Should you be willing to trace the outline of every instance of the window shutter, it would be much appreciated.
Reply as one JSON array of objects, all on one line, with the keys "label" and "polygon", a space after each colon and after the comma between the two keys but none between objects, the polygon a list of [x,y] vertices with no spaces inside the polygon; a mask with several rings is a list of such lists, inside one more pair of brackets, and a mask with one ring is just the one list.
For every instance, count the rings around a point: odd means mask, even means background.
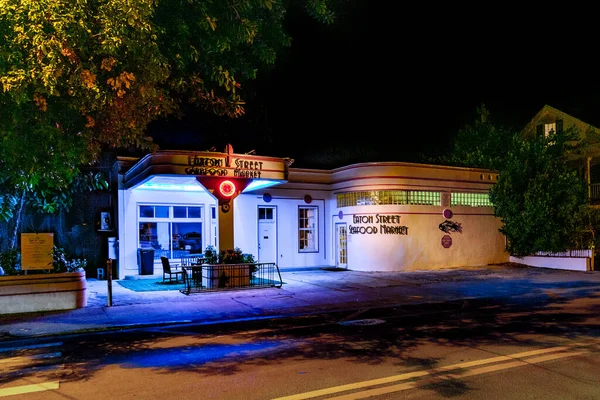
[{"label": "window shutter", "polygon": [[544,136],[544,125],[542,124],[538,124],[536,128],[536,137],[539,138]]},{"label": "window shutter", "polygon": [[562,134],[563,132],[563,120],[556,120],[556,133],[558,134]]}]

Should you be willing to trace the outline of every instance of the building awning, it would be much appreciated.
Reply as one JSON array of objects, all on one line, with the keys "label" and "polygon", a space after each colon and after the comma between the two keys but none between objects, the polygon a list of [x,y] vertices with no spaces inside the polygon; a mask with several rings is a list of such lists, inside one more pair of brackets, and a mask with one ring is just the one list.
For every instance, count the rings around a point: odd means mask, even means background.
[{"label": "building awning", "polygon": [[287,182],[289,170],[289,166],[293,163],[293,159],[260,156],[248,154],[239,154],[233,153],[233,148],[229,144],[224,152],[171,150],[149,154],[142,158],[125,173],[122,181],[124,189],[131,189],[135,188],[153,190],[205,190],[199,182],[209,178],[219,178],[228,180],[249,182],[244,191],[246,192],[260,188]]}]

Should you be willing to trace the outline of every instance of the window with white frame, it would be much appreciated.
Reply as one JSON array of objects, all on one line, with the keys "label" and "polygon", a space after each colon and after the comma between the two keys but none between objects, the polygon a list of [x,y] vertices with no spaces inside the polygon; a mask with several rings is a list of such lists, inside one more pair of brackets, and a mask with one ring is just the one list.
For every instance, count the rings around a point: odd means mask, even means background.
[{"label": "window with white frame", "polygon": [[177,258],[191,254],[202,253],[204,244],[202,236],[203,228],[203,207],[196,205],[182,205],[172,206],[147,204],[149,205],[139,205],[138,213],[139,233],[138,239],[140,248],[150,248],[155,250],[155,259],[164,256],[171,258]]},{"label": "window with white frame", "polygon": [[301,206],[298,210],[298,224],[299,252],[318,252],[318,208],[313,206],[308,207],[306,206]]}]

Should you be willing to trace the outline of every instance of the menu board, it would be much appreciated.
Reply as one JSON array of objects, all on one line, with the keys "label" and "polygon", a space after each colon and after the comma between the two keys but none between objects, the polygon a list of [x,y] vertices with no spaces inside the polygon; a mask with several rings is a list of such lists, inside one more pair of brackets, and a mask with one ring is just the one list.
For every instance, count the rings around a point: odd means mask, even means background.
[{"label": "menu board", "polygon": [[21,266],[22,270],[36,270],[53,269],[53,233],[21,233]]}]

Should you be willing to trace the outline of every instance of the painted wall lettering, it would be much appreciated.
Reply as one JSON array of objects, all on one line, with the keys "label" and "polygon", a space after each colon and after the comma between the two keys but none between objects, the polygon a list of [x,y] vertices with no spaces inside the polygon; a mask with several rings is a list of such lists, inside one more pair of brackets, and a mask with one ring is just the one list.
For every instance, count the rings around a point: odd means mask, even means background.
[{"label": "painted wall lettering", "polygon": [[193,166],[195,167],[189,167],[185,169],[186,174],[193,175],[216,176],[227,176],[228,172],[226,169],[222,168],[209,168],[199,167]]},{"label": "painted wall lettering", "polygon": [[251,161],[240,159],[236,159],[234,162],[235,166],[234,177],[246,178],[259,179],[261,178],[261,171],[263,167],[263,161]]},{"label": "painted wall lettering", "polygon": [[349,234],[385,234],[408,235],[408,226],[400,226],[400,215],[396,214],[390,215],[385,214],[365,215],[358,214],[353,216],[352,220],[354,224],[379,224],[378,226],[374,225],[364,226],[357,226],[349,225]]},{"label": "painted wall lettering", "polygon": [[193,175],[216,176],[227,176],[228,172],[227,169],[223,168],[224,163],[224,159],[213,158],[194,156],[188,156],[188,165],[190,166],[185,169],[186,174]]},{"label": "painted wall lettering", "polygon": [[188,156],[188,165],[192,166],[203,167],[223,167],[224,163],[223,159],[214,158],[210,158],[195,156]]}]

